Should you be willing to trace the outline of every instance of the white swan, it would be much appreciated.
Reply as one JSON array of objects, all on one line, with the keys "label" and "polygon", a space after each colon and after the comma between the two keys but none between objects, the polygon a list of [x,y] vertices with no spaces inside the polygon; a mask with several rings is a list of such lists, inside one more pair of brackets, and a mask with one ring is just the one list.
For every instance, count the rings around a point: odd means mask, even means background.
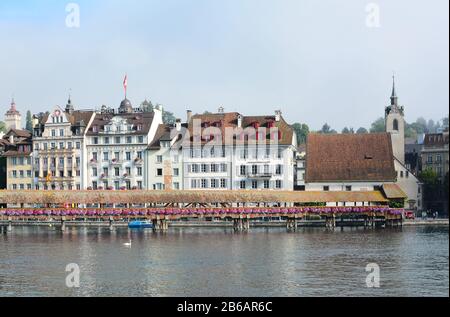
[{"label": "white swan", "polygon": [[132,240],[130,239],[128,243],[124,243],[123,245],[129,247],[133,246],[132,245]]}]

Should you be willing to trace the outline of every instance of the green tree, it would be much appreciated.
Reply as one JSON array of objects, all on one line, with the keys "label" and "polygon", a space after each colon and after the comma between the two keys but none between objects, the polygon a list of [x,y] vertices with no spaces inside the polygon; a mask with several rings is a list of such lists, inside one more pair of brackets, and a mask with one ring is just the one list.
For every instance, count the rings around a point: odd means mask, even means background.
[{"label": "green tree", "polygon": [[448,114],[446,118],[445,116],[442,120],[442,123],[443,127],[447,127],[448,129],[449,125],[449,116]]},{"label": "green tree", "polygon": [[325,123],[322,128],[319,132],[319,133],[328,134],[336,134],[337,132],[336,130],[332,129],[331,128],[327,123]]},{"label": "green tree", "polygon": [[385,132],[386,131],[385,120],[381,117],[372,123],[371,127],[370,132],[373,133]]},{"label": "green tree", "polygon": [[26,130],[27,130],[32,133],[33,131],[33,127],[31,111],[28,110],[26,116]]},{"label": "green tree", "polygon": [[306,143],[307,139],[307,137],[310,132],[309,126],[306,124],[298,123],[294,123],[292,126],[296,134],[298,144],[302,144]]},{"label": "green tree", "polygon": [[368,132],[368,130],[366,128],[362,127],[360,127],[357,131],[356,133],[359,134],[367,134]]},{"label": "green tree", "polygon": [[174,124],[176,121],[176,119],[173,113],[168,111],[163,110],[163,115],[162,113],[163,121],[166,124]]},{"label": "green tree", "polygon": [[355,132],[353,128],[348,128],[346,127],[342,130],[342,134],[354,134]]},{"label": "green tree", "polygon": [[0,121],[0,132],[4,132],[4,133],[8,132],[6,130],[6,126],[4,122],[2,121]]}]

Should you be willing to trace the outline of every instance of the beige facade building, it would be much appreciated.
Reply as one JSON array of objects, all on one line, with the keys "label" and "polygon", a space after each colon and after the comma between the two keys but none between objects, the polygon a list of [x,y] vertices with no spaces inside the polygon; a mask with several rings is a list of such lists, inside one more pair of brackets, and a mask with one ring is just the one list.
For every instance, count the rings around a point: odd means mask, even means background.
[{"label": "beige facade building", "polygon": [[92,121],[94,117],[94,111],[74,111],[70,98],[65,110],[57,106],[49,113],[44,114],[34,119],[33,151],[33,168],[34,186],[36,190],[81,190],[86,180],[86,174],[87,160],[84,139],[87,127]]},{"label": "beige facade building", "polygon": [[422,169],[432,169],[437,175],[441,182],[449,171],[449,134],[448,129],[446,132],[433,134],[426,134],[424,141],[424,145],[421,153],[422,163]]},{"label": "beige facade building", "polygon": [[20,130],[12,129],[3,137],[8,140],[7,151],[3,154],[6,158],[7,166],[7,190],[31,190],[33,185],[32,168],[32,148],[31,133],[25,130]]}]

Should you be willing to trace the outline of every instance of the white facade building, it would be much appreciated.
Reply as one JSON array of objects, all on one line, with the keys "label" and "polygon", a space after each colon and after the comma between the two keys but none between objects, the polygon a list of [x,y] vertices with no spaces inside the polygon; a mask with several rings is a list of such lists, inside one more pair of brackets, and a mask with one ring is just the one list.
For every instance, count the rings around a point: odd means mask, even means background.
[{"label": "white facade building", "polygon": [[144,154],[150,142],[154,137],[159,126],[162,122],[162,109],[155,108],[153,112],[143,112],[138,109],[133,109],[129,100],[125,99],[121,104],[118,111],[103,108],[101,113],[97,113],[86,135],[87,158],[88,162],[86,166],[87,178],[86,188],[94,190],[122,190],[145,189],[144,180],[146,171],[144,169]]}]

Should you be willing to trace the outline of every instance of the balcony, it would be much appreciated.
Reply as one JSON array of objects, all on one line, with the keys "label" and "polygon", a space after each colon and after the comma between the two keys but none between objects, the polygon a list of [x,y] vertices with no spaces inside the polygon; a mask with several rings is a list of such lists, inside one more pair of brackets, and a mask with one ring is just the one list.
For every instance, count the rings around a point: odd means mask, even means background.
[{"label": "balcony", "polygon": [[123,161],[116,159],[112,159],[110,162],[111,165],[122,165]]},{"label": "balcony", "polygon": [[249,178],[260,178],[258,179],[265,178],[270,178],[274,176],[274,174],[270,172],[255,172],[257,173],[251,172],[249,172],[245,175]]},{"label": "balcony", "polygon": [[75,153],[75,149],[71,148],[72,149],[60,149],[54,148],[52,149],[46,149],[38,150],[38,154],[41,155],[45,156],[48,155],[72,155]]}]

